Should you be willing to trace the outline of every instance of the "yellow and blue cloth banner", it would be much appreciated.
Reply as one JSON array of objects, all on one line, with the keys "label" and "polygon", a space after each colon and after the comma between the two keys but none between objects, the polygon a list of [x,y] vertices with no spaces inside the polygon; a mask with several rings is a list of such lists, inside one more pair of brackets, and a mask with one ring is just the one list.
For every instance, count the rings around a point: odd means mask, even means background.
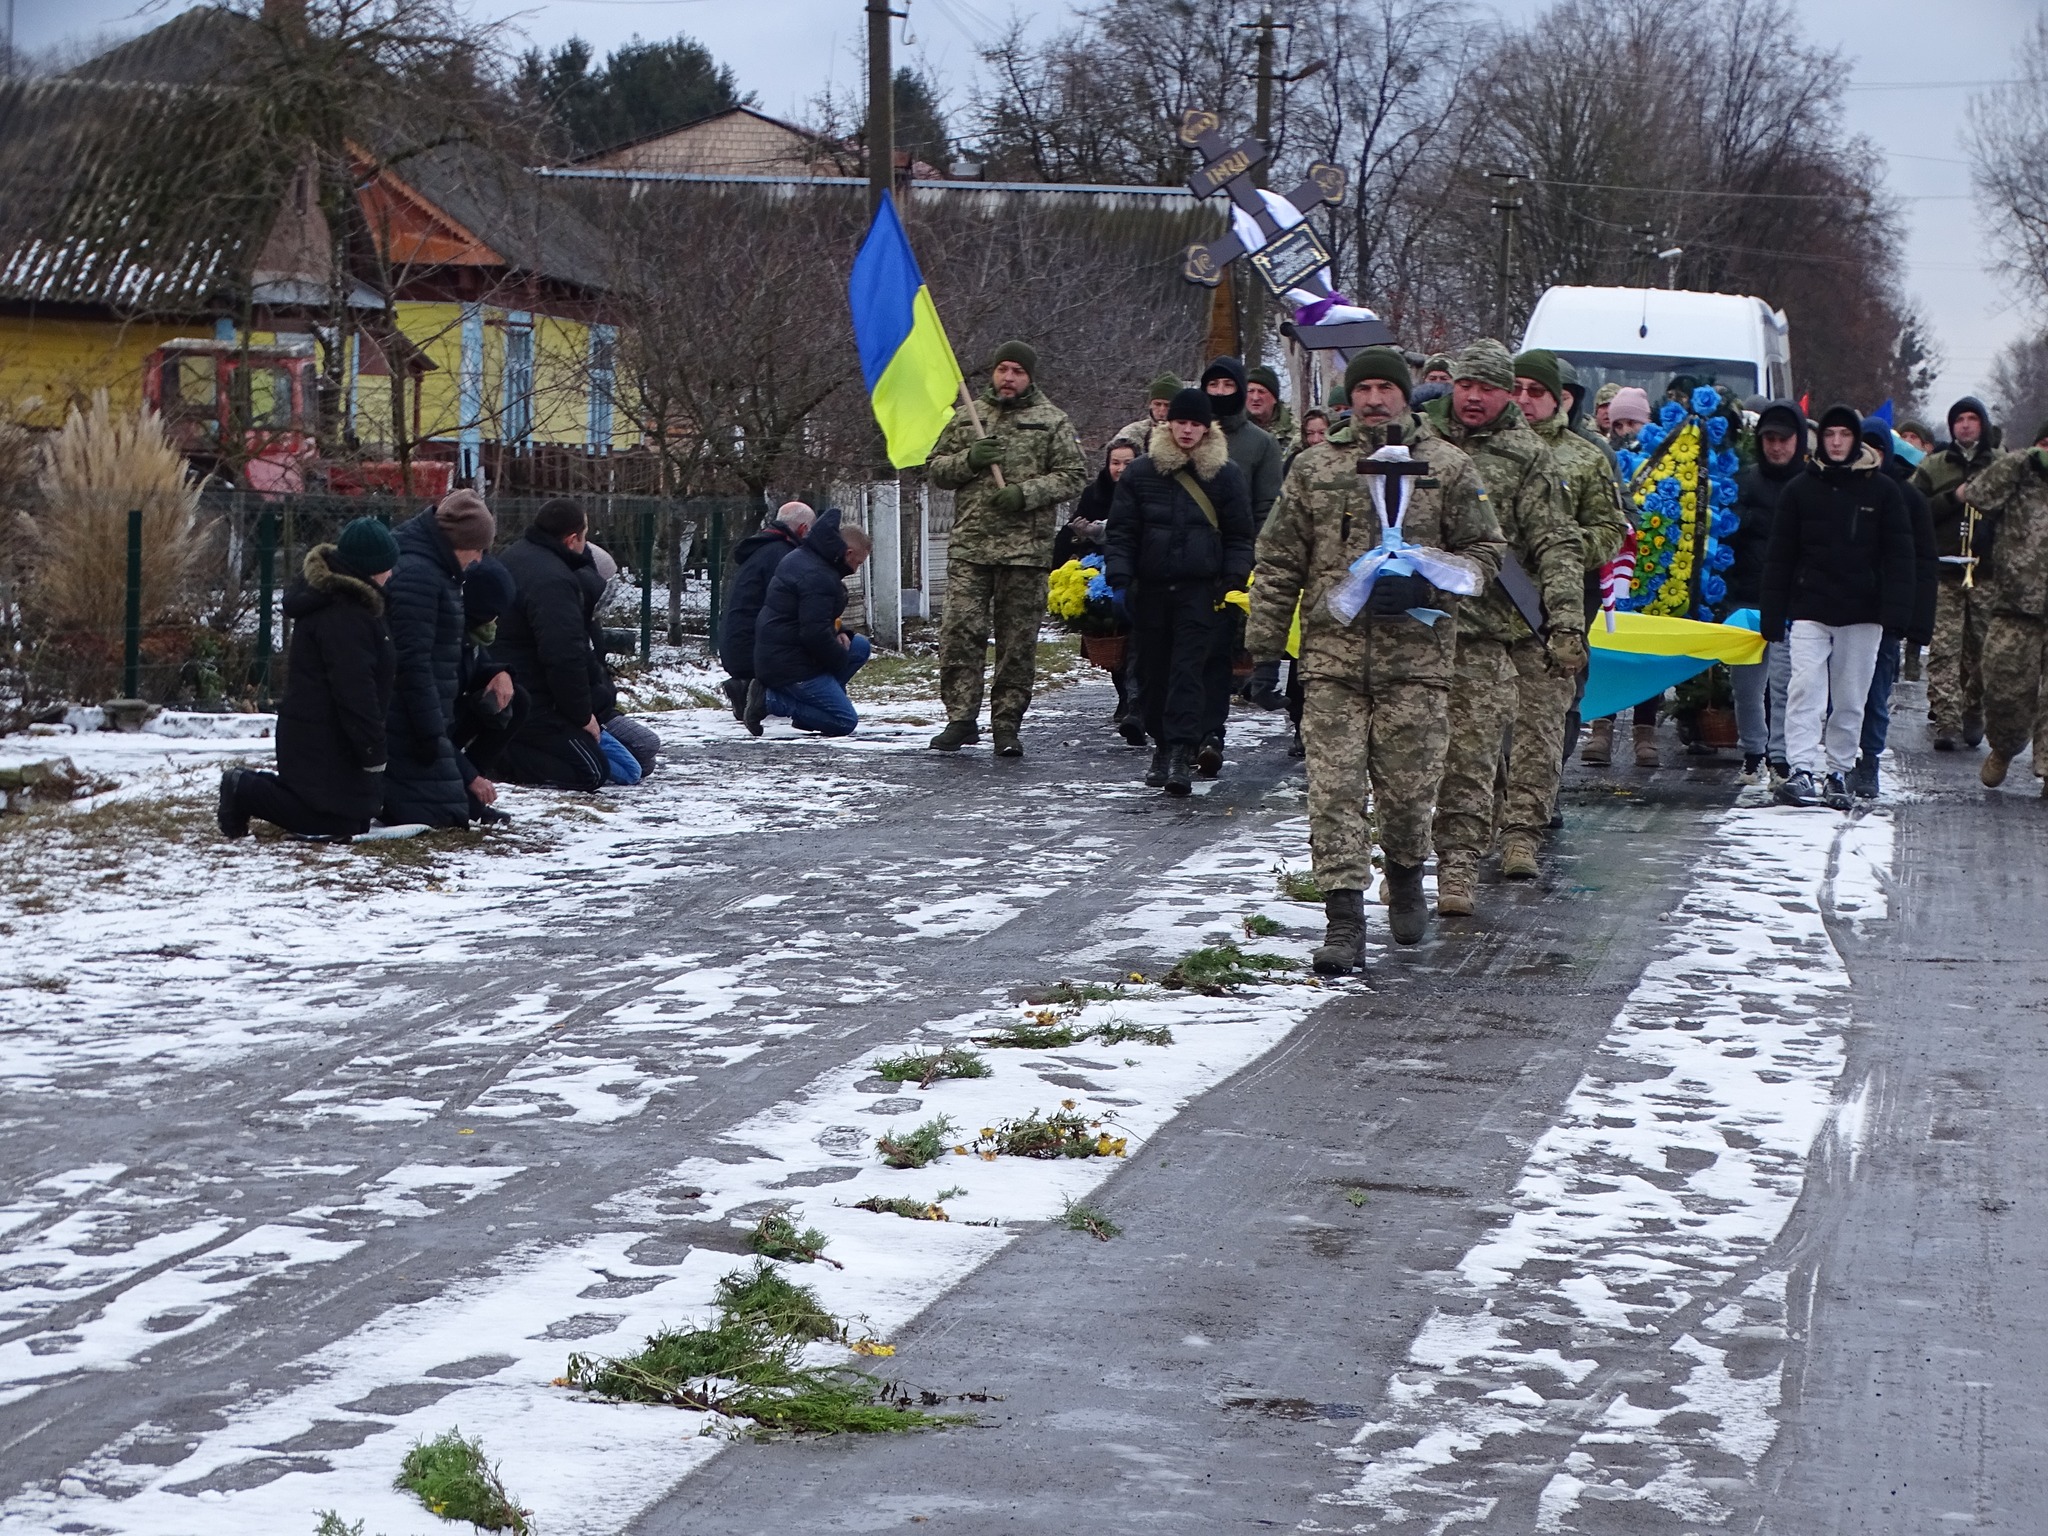
[{"label": "yellow and blue cloth banner", "polygon": [[961,372],[890,195],[885,192],[851,270],[847,293],[859,355],[875,418],[883,432],[892,466],[903,469],[923,464],[956,408],[962,380]]},{"label": "yellow and blue cloth banner", "polygon": [[1605,718],[1662,695],[1666,689],[1687,680],[1717,663],[1748,665],[1764,660],[1764,645],[1754,610],[1742,610],[1720,624],[1632,612],[1609,612],[1596,616],[1589,631],[1589,675],[1579,714],[1586,720]]}]

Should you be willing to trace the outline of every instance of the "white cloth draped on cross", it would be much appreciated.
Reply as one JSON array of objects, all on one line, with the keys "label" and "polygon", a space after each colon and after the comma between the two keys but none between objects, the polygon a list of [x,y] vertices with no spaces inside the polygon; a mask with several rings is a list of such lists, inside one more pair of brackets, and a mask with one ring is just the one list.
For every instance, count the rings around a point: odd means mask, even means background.
[{"label": "white cloth draped on cross", "polygon": [[[1388,508],[1389,482],[1397,476],[1369,475],[1368,487],[1380,528],[1380,543],[1351,563],[1346,574],[1330,592],[1326,605],[1341,624],[1350,625],[1364,608],[1379,574],[1421,575],[1440,590],[1464,597],[1476,596],[1483,585],[1477,573],[1464,563],[1440,551],[1408,543],[1402,533],[1406,507],[1405,498],[1398,498],[1391,516]],[[1410,450],[1403,444],[1388,444],[1368,456],[1368,462],[1405,466],[1411,462]],[[1441,609],[1413,608],[1406,612],[1430,624],[1445,616]]]}]

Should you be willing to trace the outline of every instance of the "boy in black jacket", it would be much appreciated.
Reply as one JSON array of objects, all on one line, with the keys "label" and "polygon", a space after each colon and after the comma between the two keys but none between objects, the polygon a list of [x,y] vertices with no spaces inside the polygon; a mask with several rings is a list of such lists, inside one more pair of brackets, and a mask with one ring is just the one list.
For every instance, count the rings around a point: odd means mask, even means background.
[{"label": "boy in black jacket", "polygon": [[1847,405],[1836,405],[1821,416],[1819,444],[1811,466],[1784,489],[1773,524],[1764,569],[1761,616],[1764,638],[1789,642],[1790,669],[1786,717],[1786,745],[1792,773],[1777,790],[1780,801],[1801,807],[1822,802],[1843,809],[1851,802],[1847,776],[1858,760],[1862,719],[1881,643],[1887,632],[1904,633],[1913,622],[1917,580],[1914,534],[1898,485],[1881,471],[1879,455],[1861,440],[1862,417]]},{"label": "boy in black jacket", "polygon": [[1251,502],[1243,472],[1232,462],[1208,396],[1189,388],[1174,397],[1166,422],[1153,429],[1148,452],[1130,465],[1116,485],[1105,535],[1105,578],[1113,589],[1128,593],[1137,651],[1139,693],[1147,731],[1157,746],[1144,782],[1174,795],[1188,795],[1208,704],[1206,669],[1220,618],[1216,608],[1226,591],[1243,587],[1253,566],[1255,534]]}]

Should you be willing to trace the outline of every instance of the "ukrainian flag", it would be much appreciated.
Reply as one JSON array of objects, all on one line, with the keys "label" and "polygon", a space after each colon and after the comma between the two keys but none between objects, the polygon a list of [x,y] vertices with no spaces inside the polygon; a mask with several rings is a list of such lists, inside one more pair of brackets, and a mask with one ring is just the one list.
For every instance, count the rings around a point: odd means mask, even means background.
[{"label": "ukrainian flag", "polygon": [[892,465],[902,469],[923,464],[957,406],[962,374],[890,196],[885,192],[851,271],[848,294],[859,355],[875,418],[883,431]]},{"label": "ukrainian flag", "polygon": [[1718,662],[1733,665],[1751,665],[1765,658],[1764,638],[1752,626],[1759,621],[1755,610],[1741,610],[1721,624],[1630,612],[1612,613],[1614,627],[1609,629],[1605,614],[1596,615],[1588,633],[1590,667],[1580,711],[1582,719],[1600,719],[1661,696],[1666,689],[1691,678]]}]

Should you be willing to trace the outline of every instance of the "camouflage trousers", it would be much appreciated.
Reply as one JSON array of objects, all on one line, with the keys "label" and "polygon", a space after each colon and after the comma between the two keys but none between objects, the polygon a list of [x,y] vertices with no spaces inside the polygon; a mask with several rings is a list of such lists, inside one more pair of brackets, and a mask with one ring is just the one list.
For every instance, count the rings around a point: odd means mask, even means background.
[{"label": "camouflage trousers", "polygon": [[1984,707],[1981,656],[1989,614],[1989,593],[1983,589],[1965,589],[1958,583],[1943,582],[1939,587],[1934,629],[1926,666],[1927,693],[1935,737],[1954,740],[1966,736],[1966,728],[1982,720]]},{"label": "camouflage trousers", "polygon": [[[1447,697],[1443,688],[1415,683],[1385,685],[1369,690],[1359,683],[1311,677],[1306,680],[1301,727],[1307,772],[1311,847],[1315,879],[1324,890],[1366,890],[1375,878],[1371,863],[1374,820],[1386,858],[1395,864],[1420,865],[1428,858],[1431,806],[1442,771],[1448,735]],[[1375,817],[1367,818],[1368,791],[1373,799]]]},{"label": "camouflage trousers", "polygon": [[992,632],[995,649],[994,672],[989,688],[991,723],[1018,726],[1030,702],[1034,680],[1037,636],[1046,611],[1049,571],[1039,567],[958,561],[949,565],[940,634],[940,693],[949,721],[977,721],[982,701],[987,648]]},{"label": "camouflage trousers", "polygon": [[1986,739],[1992,751],[2010,760],[2032,743],[2034,774],[2048,779],[2048,696],[2043,693],[2044,649],[2048,649],[2048,627],[2041,620],[1996,614],[1989,618],[1982,649],[1983,704]]},{"label": "camouflage trousers", "polygon": [[1461,635],[1458,643],[1449,703],[1449,743],[1438,797],[1433,836],[1439,859],[1456,856],[1475,863],[1492,845],[1496,784],[1504,740],[1515,715],[1518,670],[1507,643]]},{"label": "camouflage trousers", "polygon": [[1578,677],[1561,675],[1552,668],[1543,639],[1531,636],[1509,646],[1515,701],[1500,830],[1504,834],[1522,834],[1542,840],[1552,816],[1560,783],[1566,723],[1577,692]]}]

